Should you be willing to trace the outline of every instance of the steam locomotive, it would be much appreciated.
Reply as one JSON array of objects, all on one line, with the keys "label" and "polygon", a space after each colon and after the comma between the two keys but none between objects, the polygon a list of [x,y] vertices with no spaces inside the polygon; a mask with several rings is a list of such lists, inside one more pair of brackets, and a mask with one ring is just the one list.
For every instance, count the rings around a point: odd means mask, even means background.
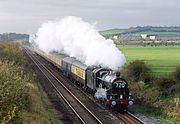
[{"label": "steam locomotive", "polygon": [[[128,106],[133,104],[133,99],[131,93],[130,93],[128,88],[128,84],[124,79],[120,77],[120,73],[119,72],[115,73],[113,73],[111,69],[103,68],[99,66],[92,66],[90,67],[86,65],[72,57],[69,57],[65,55],[55,53],[47,54],[44,52],[36,48],[33,48],[33,51],[37,54],[45,59],[51,64],[52,64],[58,68],[66,76],[74,82],[79,84],[81,86],[86,89],[86,91],[96,96],[99,93],[101,94],[97,97],[97,98],[101,100],[107,108],[115,110],[120,112],[124,112],[128,111]],[[103,92],[99,92],[100,89]]]}]

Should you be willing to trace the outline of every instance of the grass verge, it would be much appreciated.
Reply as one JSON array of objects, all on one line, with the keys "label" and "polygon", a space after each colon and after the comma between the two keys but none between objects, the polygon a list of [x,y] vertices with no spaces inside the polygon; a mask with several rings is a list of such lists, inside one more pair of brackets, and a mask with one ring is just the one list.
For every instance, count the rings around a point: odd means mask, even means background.
[{"label": "grass verge", "polygon": [[37,82],[39,82],[35,74],[31,74],[32,79],[27,85],[29,89],[29,95],[31,103],[28,111],[23,111],[22,115],[23,121],[24,124],[54,124],[58,123],[56,116],[55,111],[51,106],[51,104],[46,93],[44,91],[40,84]]}]

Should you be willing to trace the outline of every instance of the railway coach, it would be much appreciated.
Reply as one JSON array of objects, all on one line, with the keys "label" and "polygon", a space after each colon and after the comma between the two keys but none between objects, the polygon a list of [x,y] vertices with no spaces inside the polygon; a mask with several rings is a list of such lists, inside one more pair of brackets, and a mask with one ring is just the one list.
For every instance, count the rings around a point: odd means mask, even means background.
[{"label": "railway coach", "polygon": [[87,77],[86,72],[88,67],[84,64],[83,64],[80,62],[76,60],[72,63],[71,69],[72,77],[76,82],[82,86],[86,86],[86,80],[87,78],[86,75]]}]

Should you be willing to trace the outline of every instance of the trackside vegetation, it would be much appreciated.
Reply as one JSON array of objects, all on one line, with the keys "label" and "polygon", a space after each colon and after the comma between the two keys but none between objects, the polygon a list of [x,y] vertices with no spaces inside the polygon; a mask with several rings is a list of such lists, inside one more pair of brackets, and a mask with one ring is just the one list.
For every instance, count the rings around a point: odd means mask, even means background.
[{"label": "trackside vegetation", "polygon": [[[37,85],[37,81],[35,76],[30,72],[28,65],[20,48],[18,44],[19,43],[11,42],[1,42],[0,45],[0,124],[5,124],[9,123],[18,124],[25,123],[31,124],[44,123],[48,124],[53,123],[53,117],[50,117],[50,116],[45,107],[45,104],[48,104],[46,93],[42,92],[41,87]],[[46,102],[42,102],[45,101],[46,99]]]},{"label": "trackside vegetation", "polygon": [[162,123],[175,123],[180,122],[180,107],[179,103],[180,95],[180,80],[179,76],[180,72],[180,67],[176,67],[176,69],[166,77],[159,77],[151,73],[152,68],[143,61],[141,60],[136,60],[131,62],[124,68],[123,72],[126,77],[126,79],[128,79],[130,83],[129,84],[130,91],[134,94],[136,104],[132,109],[139,112],[154,116],[160,118]]}]

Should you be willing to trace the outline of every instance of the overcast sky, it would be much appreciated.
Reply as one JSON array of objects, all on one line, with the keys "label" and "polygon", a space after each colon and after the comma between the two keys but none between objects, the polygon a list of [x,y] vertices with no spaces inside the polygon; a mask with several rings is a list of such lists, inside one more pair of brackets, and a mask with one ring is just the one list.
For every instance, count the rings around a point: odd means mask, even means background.
[{"label": "overcast sky", "polygon": [[163,25],[172,26],[180,26],[180,0],[0,0],[0,33],[7,32],[30,33],[36,33],[37,30],[41,23],[45,22],[49,20],[53,20],[61,18],[65,16],[75,16],[82,17],[86,21],[90,23],[97,23],[96,26],[98,30],[102,30],[112,28],[127,28],[133,26],[142,26],[146,25],[159,26],[165,26]]}]

